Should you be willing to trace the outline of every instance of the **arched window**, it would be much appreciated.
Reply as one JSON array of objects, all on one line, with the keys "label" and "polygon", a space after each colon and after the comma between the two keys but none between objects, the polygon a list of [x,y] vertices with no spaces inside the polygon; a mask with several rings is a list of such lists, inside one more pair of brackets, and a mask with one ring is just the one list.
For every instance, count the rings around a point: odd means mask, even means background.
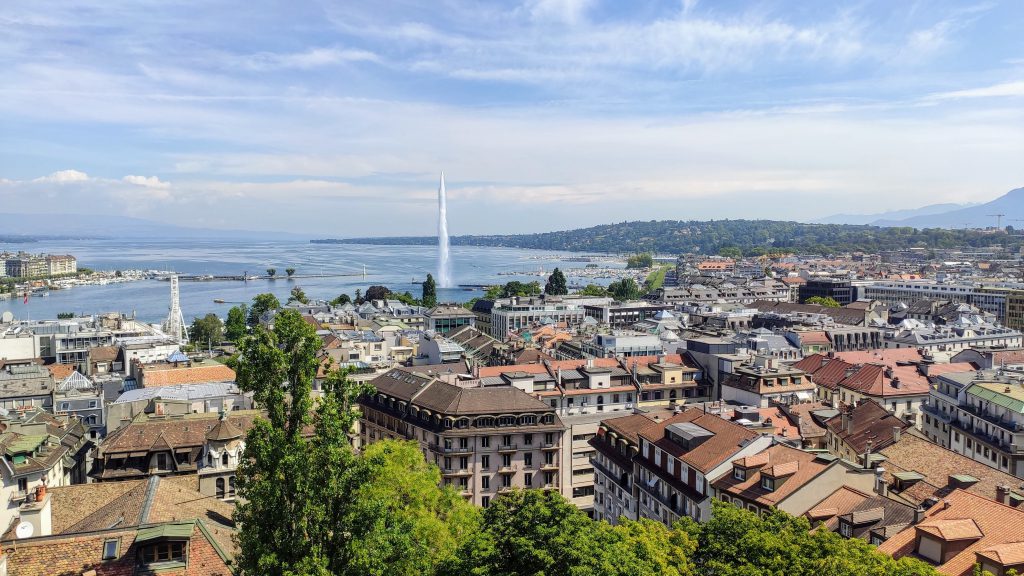
[{"label": "arched window", "polygon": [[207,453],[207,465],[209,466],[213,466],[213,457],[212,453]]},{"label": "arched window", "polygon": [[225,496],[225,478],[216,478],[216,497],[222,500]]},{"label": "arched window", "polygon": [[228,480],[229,489],[228,492],[229,497],[234,497],[236,493],[236,476],[230,476]]},{"label": "arched window", "polygon": [[602,405],[604,402],[604,400],[603,395],[599,395],[597,398],[597,403],[598,405]]},{"label": "arched window", "polygon": [[228,466],[229,462],[229,456],[227,452],[224,452],[221,458],[221,462],[223,466]]}]

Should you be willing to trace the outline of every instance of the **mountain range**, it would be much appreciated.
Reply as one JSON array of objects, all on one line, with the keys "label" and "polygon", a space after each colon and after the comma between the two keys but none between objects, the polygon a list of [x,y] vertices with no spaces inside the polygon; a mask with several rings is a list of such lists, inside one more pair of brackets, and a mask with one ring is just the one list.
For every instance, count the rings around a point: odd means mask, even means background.
[{"label": "mountain range", "polygon": [[986,228],[998,225],[1005,226],[1024,227],[1020,222],[1024,222],[1024,188],[1017,188],[989,202],[980,204],[936,204],[915,209],[891,211],[875,214],[861,215],[839,214],[820,219],[818,223],[839,224],[866,224],[884,227],[944,228]]}]

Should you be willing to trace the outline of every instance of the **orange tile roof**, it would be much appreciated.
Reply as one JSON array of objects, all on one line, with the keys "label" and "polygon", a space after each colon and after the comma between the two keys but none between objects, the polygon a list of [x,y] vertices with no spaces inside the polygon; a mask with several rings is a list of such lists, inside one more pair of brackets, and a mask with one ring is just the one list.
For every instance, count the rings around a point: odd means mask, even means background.
[{"label": "orange tile roof", "polygon": [[868,494],[845,485],[840,487],[823,499],[805,514],[813,523],[817,521],[824,522],[827,529],[834,530],[838,523],[838,516],[850,512],[857,506],[869,498]]},{"label": "orange tile roof", "polygon": [[985,550],[981,550],[976,553],[979,555],[994,560],[995,562],[1004,566],[1012,566],[1024,563],[1024,542],[1013,542],[994,546]]},{"label": "orange tile roof", "polygon": [[946,541],[981,538],[984,534],[974,519],[966,518],[961,519],[943,519],[924,521],[917,525],[917,528],[923,532],[934,535]]},{"label": "orange tile roof", "polygon": [[61,364],[52,364],[47,366],[54,380],[58,382],[62,381],[69,376],[75,371],[75,367],[73,365]]},{"label": "orange tile roof", "polygon": [[874,363],[895,365],[898,362],[922,362],[924,358],[917,348],[891,348],[887,349],[878,349],[862,351],[856,351],[836,352],[835,357],[852,364],[863,364]]},{"label": "orange tile roof", "polygon": [[[663,451],[704,473],[715,467],[740,450],[742,444],[756,437],[756,433],[748,430],[744,427],[698,409],[688,409],[670,418],[656,423],[641,430],[638,435]],[[695,424],[714,434],[689,452],[665,436],[665,429],[668,425],[687,422]]]},{"label": "orange tile roof", "polygon": [[[1024,511],[1013,508],[963,490],[955,490],[927,511],[925,519],[918,525],[924,532],[935,535],[962,538],[977,531],[981,534],[979,538],[937,566],[939,572],[953,576],[971,576],[976,560],[976,553],[991,550],[995,547],[1024,541]],[[896,534],[879,546],[878,550],[898,558],[909,556],[921,557],[916,554],[915,546],[918,528],[911,526]]]},{"label": "orange tile roof", "polygon": [[142,370],[142,382],[144,387],[149,388],[185,384],[194,384],[212,382],[234,381],[236,377],[235,371],[228,366],[217,363],[199,365],[174,367],[173,365],[143,365]]},{"label": "orange tile roof", "polygon": [[977,367],[973,364],[969,362],[958,362],[956,363],[942,363],[929,365],[927,369],[927,373],[929,377],[938,376],[944,374],[969,372],[976,371]]},{"label": "orange tile roof", "polygon": [[775,506],[795,491],[809,482],[825,469],[830,464],[817,460],[815,454],[780,444],[769,447],[763,452],[769,455],[769,464],[785,464],[791,462],[797,463],[798,469],[795,473],[787,477],[771,492],[761,487],[761,471],[747,473],[745,480],[738,480],[731,474],[725,474],[714,483],[715,488],[730,495],[766,506]]}]

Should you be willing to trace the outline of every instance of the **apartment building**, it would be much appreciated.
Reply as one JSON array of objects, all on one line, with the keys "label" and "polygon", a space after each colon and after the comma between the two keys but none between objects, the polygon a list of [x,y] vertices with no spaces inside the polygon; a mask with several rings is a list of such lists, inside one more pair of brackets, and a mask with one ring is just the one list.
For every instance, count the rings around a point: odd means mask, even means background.
[{"label": "apartment building", "polygon": [[861,400],[854,405],[844,406],[839,414],[827,420],[825,426],[827,434],[825,447],[835,456],[854,462],[858,461],[861,455],[884,448],[900,440],[903,432],[910,427],[908,423],[893,415],[876,402],[869,400]]},{"label": "apartment building", "polygon": [[767,278],[758,280],[740,279],[733,281],[728,280],[720,282],[710,278],[701,278],[699,282],[673,288],[660,288],[649,297],[654,301],[674,304],[683,303],[711,304],[721,302],[748,304],[758,301],[788,302],[790,298],[790,289],[788,285],[777,280]]},{"label": "apartment building", "polygon": [[638,489],[637,505],[639,517],[654,519],[670,526],[684,515],[700,522],[709,519],[711,514],[712,482],[727,471],[731,460],[758,453],[772,444],[772,436],[761,436],[743,426],[697,409],[689,409],[639,430],[640,451],[634,458]]},{"label": "apartment building", "polygon": [[490,311],[490,322],[491,336],[501,341],[507,340],[509,333],[547,323],[560,324],[570,327],[576,326],[583,323],[586,313],[584,307],[580,304],[541,298],[518,298],[495,300]]},{"label": "apartment building", "polygon": [[936,383],[925,406],[923,432],[936,443],[955,452],[1020,478],[1024,478],[1024,378],[1018,373],[1005,372],[1001,370],[983,370],[985,371],[942,374],[936,377]]},{"label": "apartment building", "polygon": [[661,311],[671,311],[675,306],[671,304],[660,304],[644,301],[637,302],[617,302],[603,305],[591,304],[583,306],[586,315],[614,329],[628,328],[641,321],[653,318]]},{"label": "apartment building", "polygon": [[721,380],[721,399],[728,402],[760,407],[768,407],[771,403],[786,404],[795,404],[812,401],[815,397],[815,386],[810,377],[801,369],[781,364],[777,358],[757,356],[732,366],[732,371]]},{"label": "apartment building", "polygon": [[572,497],[571,485],[564,480],[571,452],[571,438],[566,435],[566,427],[551,406],[512,384],[487,385],[481,380],[463,382],[464,386],[448,383],[436,375],[419,373],[406,369],[393,369],[372,380],[376,393],[361,399],[360,444],[367,444],[386,439],[401,439],[418,441],[426,459],[440,467],[444,484],[454,486],[473,504],[486,507],[500,492],[514,488],[532,488],[557,490],[567,497]]},{"label": "apartment building", "polygon": [[425,312],[426,329],[442,335],[460,328],[464,326],[475,326],[476,317],[473,312],[455,304],[444,304],[433,307]]},{"label": "apartment building", "polygon": [[864,297],[892,305],[902,303],[908,304],[924,299],[942,299],[954,302],[962,302],[974,305],[980,309],[995,315],[998,321],[1005,324],[1007,319],[1007,294],[1024,289],[1024,285],[1010,283],[978,284],[966,282],[943,282],[932,280],[881,281],[864,287]]},{"label": "apartment building", "polygon": [[580,344],[585,355],[596,358],[605,358],[643,356],[649,356],[661,354],[664,350],[663,341],[659,336],[650,334],[622,333],[614,334],[597,334],[590,340],[585,340]]}]

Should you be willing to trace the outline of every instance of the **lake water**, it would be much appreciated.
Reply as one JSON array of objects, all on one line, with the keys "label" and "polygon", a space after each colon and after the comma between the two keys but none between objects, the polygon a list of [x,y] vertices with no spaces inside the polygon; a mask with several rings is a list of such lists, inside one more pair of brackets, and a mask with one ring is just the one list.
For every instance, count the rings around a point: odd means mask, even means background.
[{"label": "lake water", "polygon": [[[275,268],[282,278],[276,280],[180,282],[180,301],[186,321],[212,312],[224,317],[233,303],[250,301],[257,293],[272,292],[284,303],[292,287],[299,285],[311,299],[331,299],[344,292],[351,295],[372,285],[384,285],[397,292],[409,291],[418,298],[421,291],[419,283],[436,269],[436,246],[388,246],[317,244],[295,241],[175,240],[136,242],[105,240],[64,240],[17,244],[0,244],[0,250],[71,254],[78,258],[78,266],[101,270],[173,270],[183,274],[238,275],[264,275],[267,268]],[[113,311],[131,313],[148,322],[160,322],[166,317],[169,304],[169,283],[155,279],[117,284],[82,286],[30,298],[28,305],[19,298],[0,301],[0,312],[10,310],[16,318],[51,319],[61,312],[89,314]],[[578,255],[564,252],[457,246],[452,247],[453,274],[456,284],[496,284],[515,280],[544,282],[547,274],[556,266],[565,270],[571,284],[608,283],[610,279],[583,278],[571,271],[587,264],[565,260]],[[483,294],[481,290],[467,291],[461,288],[438,289],[438,301],[463,302]],[[284,279],[285,268],[295,267],[297,279]],[[601,267],[623,268],[622,263],[600,262]],[[214,304],[214,299],[224,300],[226,304]],[[342,277],[331,274],[356,274]]]}]

